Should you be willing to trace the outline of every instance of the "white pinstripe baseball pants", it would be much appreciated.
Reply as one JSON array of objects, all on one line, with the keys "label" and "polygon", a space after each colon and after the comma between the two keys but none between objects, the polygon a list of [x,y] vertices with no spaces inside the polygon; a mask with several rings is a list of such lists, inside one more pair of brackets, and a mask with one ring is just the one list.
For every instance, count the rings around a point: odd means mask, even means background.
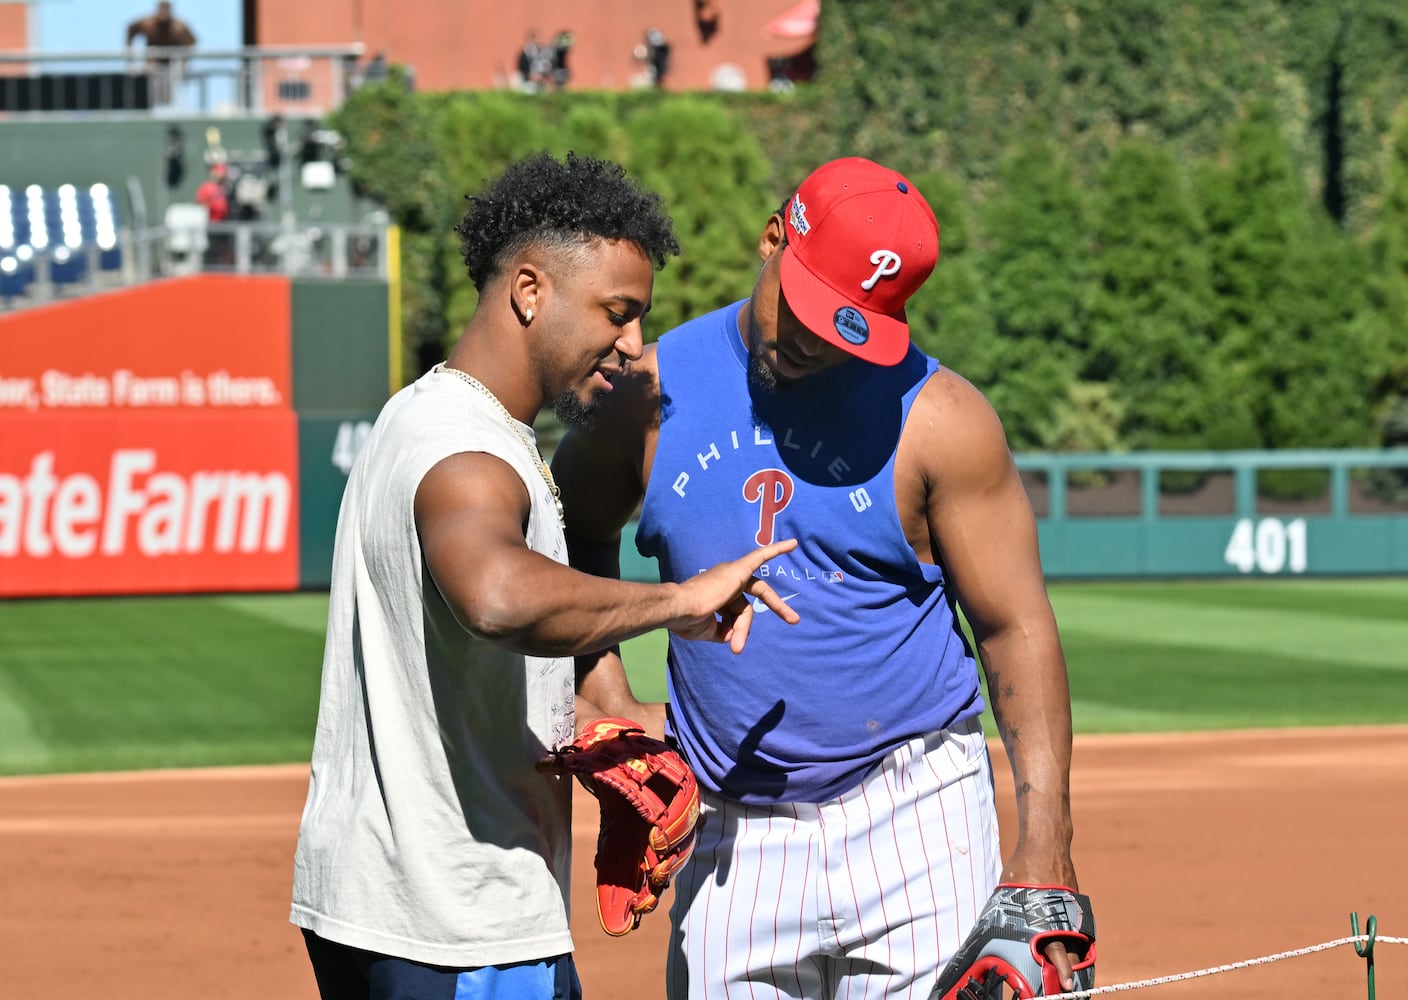
[{"label": "white pinstripe baseball pants", "polygon": [[998,881],[1001,862],[990,762],[980,725],[976,722],[912,740],[889,755],[860,786],[829,802],[749,806],[706,794],[695,851],[675,880],[666,981],[668,1000],[858,1000],[881,997],[926,998],[940,968],[957,949]]}]

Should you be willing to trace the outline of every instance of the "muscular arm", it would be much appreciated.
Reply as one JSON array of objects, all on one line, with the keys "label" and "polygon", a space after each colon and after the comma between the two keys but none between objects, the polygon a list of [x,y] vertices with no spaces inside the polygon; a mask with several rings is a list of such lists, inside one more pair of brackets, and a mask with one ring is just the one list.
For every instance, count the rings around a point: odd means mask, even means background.
[{"label": "muscular arm", "polygon": [[572,655],[605,649],[624,639],[664,626],[691,637],[728,641],[736,652],[742,649],[753,617],[746,595],[757,596],[781,614],[791,609],[751,574],[767,559],[795,547],[795,540],[759,549],[680,584],[656,585],[591,578],[530,550],[523,535],[531,506],[525,485],[506,463],[490,454],[469,452],[453,455],[437,463],[421,482],[415,498],[415,518],[427,566],[434,582],[464,628],[497,644],[532,655]]},{"label": "muscular arm", "polygon": [[929,479],[928,522],[931,542],[943,563],[977,641],[993,711],[1012,770],[1016,792],[1018,822],[1017,841],[1002,874],[1003,881],[1078,886],[1070,852],[1072,828],[1069,800],[1069,777],[1072,736],[1067,668],[1040,564],[1035,519],[1011,457],[999,419],[982,395],[962,378],[944,370],[927,385],[910,423],[921,417],[920,444],[927,445],[921,463]]}]

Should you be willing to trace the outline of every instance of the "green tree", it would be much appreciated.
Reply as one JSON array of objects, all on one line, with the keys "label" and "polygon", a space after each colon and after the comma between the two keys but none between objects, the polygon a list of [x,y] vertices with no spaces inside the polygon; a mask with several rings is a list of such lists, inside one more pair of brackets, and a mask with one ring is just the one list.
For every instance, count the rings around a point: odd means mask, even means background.
[{"label": "green tree", "polygon": [[467,198],[516,159],[547,148],[560,156],[574,146],[561,130],[553,128],[548,116],[537,106],[538,95],[493,91],[456,93],[434,97],[434,134],[445,168],[441,196],[450,215],[434,248],[439,258],[437,272],[443,279],[446,322],[445,344],[440,345],[442,354],[457,340],[472,315],[479,299],[463,263],[458,237],[453,228],[468,207]]},{"label": "green tree", "polygon": [[1268,57],[1266,39],[1280,39],[1288,20],[1275,0],[1202,0],[1174,5],[1152,0],[1054,0],[1038,3],[1033,0],[960,0],[942,4],[884,0],[850,0],[843,4],[823,4],[818,45],[819,87],[837,126],[827,132],[832,152],[851,150],[910,169],[936,163],[986,181],[997,173],[1009,143],[1037,133],[1058,141],[1084,169],[1093,169],[1121,139],[1134,134],[1204,150],[1216,149],[1217,135],[1245,95],[1273,96],[1286,77],[1274,46]]},{"label": "green tree", "polygon": [[428,232],[440,226],[447,214],[441,197],[444,169],[426,100],[408,91],[402,70],[395,68],[385,80],[355,90],[331,118],[331,123],[344,137],[351,178],[358,189],[385,206],[397,224],[413,232]]},{"label": "green tree", "polygon": [[1084,378],[1111,384],[1123,415],[1118,437],[1131,448],[1204,447],[1209,416],[1220,408],[1220,401],[1211,396],[1207,370],[1212,339],[1212,292],[1204,231],[1187,182],[1169,151],[1146,141],[1128,141],[1117,148],[1102,171],[1094,199],[1095,256],[1090,321],[1090,346],[1083,363]]},{"label": "green tree", "polygon": [[1380,202],[1382,207],[1371,235],[1369,305],[1363,316],[1364,334],[1370,345],[1368,380],[1373,388],[1379,425],[1385,429],[1380,439],[1386,445],[1408,443],[1408,438],[1388,434],[1390,422],[1394,428],[1408,427],[1408,100],[1399,106],[1385,151],[1384,187]]},{"label": "green tree", "polygon": [[384,81],[357,89],[331,118],[331,124],[344,136],[352,183],[360,193],[381,203],[402,231],[402,311],[406,358],[403,370],[418,375],[426,357],[437,353],[447,330],[445,275],[438,248],[450,223],[452,207],[444,195],[444,169],[427,100],[410,92],[402,70],[395,68]]},{"label": "green tree", "polygon": [[1003,400],[1010,438],[1024,447],[1048,445],[1059,409],[1070,397],[1088,341],[1087,306],[1091,261],[1087,208],[1082,193],[1073,182],[1061,151],[1048,141],[1034,140],[1018,144],[1004,161],[999,176],[1001,187],[979,210],[996,336],[1000,344],[993,353],[1005,382],[1011,381],[1020,391],[994,387],[994,401]]},{"label": "green tree", "polygon": [[1109,446],[1212,448],[1360,443],[1408,398],[1408,125],[1392,117],[1408,89],[1408,11],[1400,0],[1189,0],[1172,5],[1149,0],[958,0],[946,4],[851,0],[822,5],[817,82],[790,95],[563,92],[537,95],[411,93],[396,79],[354,93],[336,117],[359,190],[382,202],[403,229],[403,315],[412,350],[433,361],[462,326],[475,302],[451,228],[470,192],[514,157],[539,148],[611,157],[665,195],[685,250],[658,278],[648,336],[748,292],[760,222],[809,169],[832,155],[864,154],[903,170],[928,196],[941,220],[940,266],[909,306],[916,342],[987,392],[1021,448]]},{"label": "green tree", "polygon": [[1287,290],[1286,251],[1301,233],[1305,215],[1305,193],[1297,177],[1272,104],[1257,102],[1230,136],[1225,162],[1204,167],[1197,187],[1209,234],[1208,247],[1214,296],[1213,343],[1210,360],[1218,376],[1216,389],[1232,412],[1246,412],[1251,426],[1218,428],[1213,444],[1218,447],[1270,447],[1273,443],[1268,424],[1269,386],[1263,380],[1265,351],[1291,298]]},{"label": "green tree", "polygon": [[722,306],[750,293],[756,276],[758,239],[767,216],[778,207],[791,188],[778,189],[772,182],[772,170],[764,148],[738,116],[711,97],[685,96],[643,105],[626,117],[626,128],[634,140],[625,163],[650,188],[661,194],[673,219],[683,252],[657,276],[647,334],[651,340],[688,318]]},{"label": "green tree", "polygon": [[[1231,136],[1226,164],[1209,171],[1203,188],[1218,309],[1213,361],[1222,373],[1235,373],[1240,384],[1228,386],[1250,410],[1259,448],[1340,447],[1366,444],[1370,429],[1370,401],[1364,378],[1364,340],[1353,318],[1364,306],[1365,261],[1356,245],[1339,232],[1301,185],[1272,107],[1259,103]],[[1263,478],[1263,486],[1283,495],[1307,495],[1321,488],[1318,476],[1271,474]]]},{"label": "green tree", "polygon": [[1340,0],[1308,3],[1280,0],[1288,30],[1273,39],[1288,69],[1287,78],[1301,81],[1305,95],[1305,116],[1309,135],[1303,163],[1308,185],[1334,219],[1351,230],[1361,231],[1373,222],[1375,197],[1383,185],[1381,149],[1383,138],[1390,130],[1393,113],[1404,91],[1404,79],[1408,72],[1408,7],[1399,0]]},{"label": "green tree", "polygon": [[940,256],[934,272],[906,306],[913,340],[920,348],[970,380],[987,392],[1001,380],[1001,366],[996,356],[999,349],[982,248],[973,242],[973,207],[961,178],[938,171],[908,175],[933,207],[940,226]]}]

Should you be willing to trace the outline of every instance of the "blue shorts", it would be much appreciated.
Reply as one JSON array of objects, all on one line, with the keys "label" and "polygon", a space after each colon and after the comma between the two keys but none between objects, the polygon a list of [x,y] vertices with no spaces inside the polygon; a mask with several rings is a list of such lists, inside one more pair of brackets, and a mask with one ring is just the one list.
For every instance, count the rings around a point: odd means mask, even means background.
[{"label": "blue shorts", "polygon": [[303,934],[322,1000],[482,1000],[582,1000],[582,990],[571,955],[506,965],[459,969],[428,965],[330,942],[305,929]]}]

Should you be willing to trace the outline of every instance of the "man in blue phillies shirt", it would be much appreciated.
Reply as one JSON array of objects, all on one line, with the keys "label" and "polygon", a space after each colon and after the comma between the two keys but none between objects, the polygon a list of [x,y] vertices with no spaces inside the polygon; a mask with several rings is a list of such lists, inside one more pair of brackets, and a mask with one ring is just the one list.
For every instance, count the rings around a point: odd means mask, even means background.
[{"label": "man in blue phillies shirt", "polygon": [[[668,703],[640,713],[677,743],[699,778],[706,805],[693,858],[676,878],[667,977],[668,997],[830,998],[841,995],[925,996],[998,883],[1076,888],[1069,803],[1070,703],[1064,658],[1040,563],[1035,521],[996,414],[978,389],[911,345],[904,306],[937,265],[939,226],[922,194],[902,175],[863,158],[844,158],[820,166],[765,224],[757,247],[762,265],[751,297],[679,326],[650,347],[604,402],[594,428],[571,430],[555,454],[573,564],[602,576],[618,573],[620,532],[643,499],[636,546],[659,561],[661,580],[684,581],[713,563],[718,551],[795,536],[799,546],[757,572],[801,615],[801,624],[788,627],[759,607],[746,652],[734,658],[705,643],[670,639]],[[1018,826],[1004,866],[981,716],[980,660],[1015,782]],[[578,663],[579,673],[627,683],[614,651]],[[1056,943],[1046,954],[1067,983],[1072,962]],[[973,627],[977,657],[959,627],[958,606]]]}]

